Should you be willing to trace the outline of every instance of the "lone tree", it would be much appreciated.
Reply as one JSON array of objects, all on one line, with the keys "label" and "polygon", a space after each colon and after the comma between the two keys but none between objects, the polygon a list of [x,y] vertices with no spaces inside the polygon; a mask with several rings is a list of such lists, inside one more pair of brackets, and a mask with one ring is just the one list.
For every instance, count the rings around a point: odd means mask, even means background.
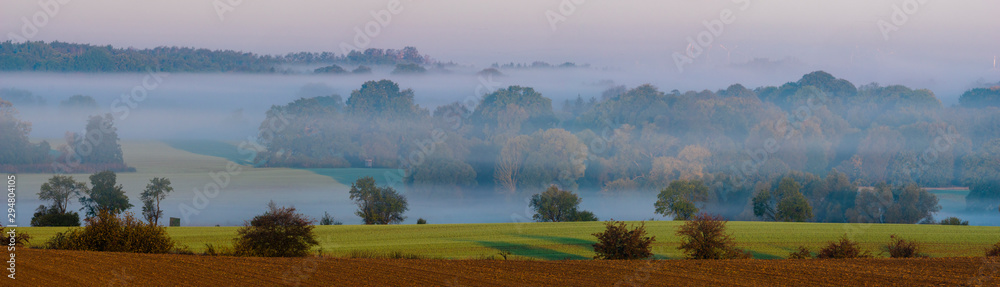
[{"label": "lone tree", "polygon": [[170,185],[171,183],[169,179],[156,177],[151,180],[144,191],[141,195],[141,199],[143,203],[143,209],[142,213],[144,218],[152,225],[158,225],[158,221],[162,216],[162,211],[160,208],[160,203],[173,189]]},{"label": "lone tree", "polygon": [[708,194],[708,188],[701,180],[675,180],[670,183],[668,187],[659,192],[658,199],[654,205],[656,208],[656,213],[660,214],[664,216],[672,215],[675,220],[688,220],[700,211],[695,202],[703,202],[707,200]]},{"label": "lone tree", "polygon": [[116,215],[131,208],[133,205],[129,202],[128,198],[123,189],[122,185],[116,183],[116,174],[111,171],[102,171],[89,176],[92,186],[89,190],[84,190],[79,200],[83,206],[82,210],[86,210],[87,217],[92,217],[97,215],[100,210],[108,210],[112,215]]},{"label": "lone tree", "polygon": [[268,211],[261,215],[256,216],[243,227],[238,230],[238,237],[234,239],[234,249],[242,255],[268,257],[295,257],[306,256],[310,248],[318,244],[313,231],[313,221],[303,215],[295,212],[295,207],[278,207],[272,200],[268,205]]},{"label": "lone tree", "polygon": [[111,166],[120,165],[124,166],[124,161],[119,139],[112,114],[108,113],[103,116],[92,116],[88,119],[85,136],[83,137],[85,142],[78,143],[77,150],[86,149],[85,145],[90,145],[91,152],[83,156],[82,162],[89,164],[102,164]]},{"label": "lone tree", "polygon": [[388,224],[399,223],[406,219],[402,214],[409,209],[406,197],[400,194],[391,187],[379,187],[376,185],[373,177],[368,176],[359,179],[353,184],[350,190],[350,199],[354,200],[358,207],[356,214],[363,219],[365,224]]},{"label": "lone tree", "polygon": [[773,194],[767,190],[762,190],[752,199],[754,215],[766,220],[804,222],[813,218],[813,211],[808,201],[800,191],[800,186],[792,177],[786,177],[781,180],[778,188]]},{"label": "lone tree", "polygon": [[740,249],[735,247],[732,239],[729,234],[725,234],[725,228],[726,222],[722,217],[710,215],[703,213],[696,216],[690,221],[679,227],[677,234],[681,239],[681,244],[678,248],[682,250],[686,255],[688,259],[729,259],[750,258],[750,254]]},{"label": "lone tree", "polygon": [[41,205],[36,211],[31,221],[32,226],[80,226],[79,216],[76,212],[68,211],[68,204],[71,199],[87,189],[85,182],[76,182],[72,176],[55,175],[42,185],[37,197],[41,200],[52,201],[52,204],[48,207]]},{"label": "lone tree", "polygon": [[570,191],[564,190],[560,190],[557,186],[553,185],[542,193],[533,195],[530,201],[529,206],[537,212],[531,217],[536,221],[543,222],[591,221],[599,220],[591,211],[582,211],[578,210],[578,206],[581,200],[578,196]]}]

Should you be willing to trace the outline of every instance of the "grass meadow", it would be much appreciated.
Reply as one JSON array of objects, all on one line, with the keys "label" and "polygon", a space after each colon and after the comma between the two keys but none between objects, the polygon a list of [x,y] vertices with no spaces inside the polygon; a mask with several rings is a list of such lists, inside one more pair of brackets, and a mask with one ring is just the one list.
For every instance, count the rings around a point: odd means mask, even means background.
[{"label": "grass meadow", "polygon": [[[564,223],[437,224],[372,226],[360,225],[319,226],[314,229],[321,246],[314,249],[330,255],[343,256],[355,251],[401,252],[429,258],[481,258],[507,251],[518,257],[547,260],[574,259],[589,259],[594,255],[591,246],[595,241],[591,234],[603,230],[603,222],[569,222]],[[887,244],[892,233],[923,243],[924,252],[933,257],[949,257],[982,256],[984,249],[1000,240],[1000,227],[923,225],[754,222],[728,222],[728,229],[739,246],[748,250],[758,259],[772,259],[785,258],[794,248],[803,245],[815,251],[829,241],[834,241],[846,233],[851,239],[861,242],[864,248],[878,254],[882,245]],[[230,245],[238,227],[167,227],[168,232],[178,243],[189,246],[195,252],[203,251],[206,243],[221,246]],[[655,236],[654,253],[657,258],[679,259],[684,255],[676,249],[680,242],[673,232],[683,222],[669,221],[645,221],[649,235]],[[33,236],[32,245],[39,245],[57,232],[67,229],[58,227],[30,227],[21,230]]]}]

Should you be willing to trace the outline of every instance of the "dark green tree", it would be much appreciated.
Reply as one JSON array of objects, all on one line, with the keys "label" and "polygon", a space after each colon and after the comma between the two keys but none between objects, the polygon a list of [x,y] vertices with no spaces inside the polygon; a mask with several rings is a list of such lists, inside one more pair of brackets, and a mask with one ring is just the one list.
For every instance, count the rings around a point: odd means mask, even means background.
[{"label": "dark green tree", "polygon": [[399,223],[406,219],[403,215],[408,209],[408,203],[406,197],[398,193],[391,187],[381,187],[377,186],[373,177],[367,176],[357,180],[352,186],[350,190],[350,199],[354,200],[358,208],[355,214],[362,218],[365,224],[388,224]]},{"label": "dark green tree", "polygon": [[656,208],[656,213],[666,216],[673,216],[675,220],[688,220],[698,213],[700,209],[695,205],[699,202],[705,202],[708,197],[708,187],[700,180],[675,180],[670,183],[668,187],[660,191],[658,195],[658,199],[654,205]]},{"label": "dark green tree", "polygon": [[368,74],[372,73],[372,69],[370,67],[362,65],[361,65],[352,70],[352,73],[357,74]]},{"label": "dark green tree", "polygon": [[379,117],[392,118],[407,117],[423,113],[427,113],[427,111],[414,104],[414,93],[412,89],[401,90],[397,84],[389,80],[384,80],[377,81],[371,81],[365,82],[359,90],[353,90],[346,103],[346,110],[351,114],[358,117],[367,118]]},{"label": "dark green tree", "polygon": [[421,74],[426,72],[426,69],[418,64],[410,63],[405,64],[397,64],[395,68],[391,73],[395,75],[404,74]]},{"label": "dark green tree", "polygon": [[977,88],[969,90],[962,94],[959,99],[960,106],[972,108],[1000,107],[1000,87],[995,86],[990,88]]},{"label": "dark green tree", "polygon": [[766,220],[783,221],[790,221],[801,222],[810,220],[813,216],[812,209],[808,201],[800,191],[800,186],[792,177],[786,177],[781,180],[776,191],[772,193],[765,189],[760,191],[753,199],[753,207],[754,215]]},{"label": "dark green tree", "polygon": [[39,205],[30,221],[31,226],[79,226],[81,225],[79,213],[70,211],[71,212],[60,213],[55,206],[46,207],[45,205]]},{"label": "dark green tree", "polygon": [[60,214],[67,213],[69,201],[74,197],[87,190],[86,182],[76,182],[72,176],[55,175],[47,181],[49,182],[43,183],[38,194],[38,199],[46,201],[52,201],[52,207]]},{"label": "dark green tree", "polygon": [[109,113],[102,116],[91,116],[86,126],[86,133],[81,141],[77,143],[77,151],[91,151],[81,153],[83,163],[102,164],[124,164],[120,141],[117,133],[117,129],[114,125],[114,117]]},{"label": "dark green tree", "polygon": [[119,214],[133,207],[124,191],[122,185],[116,183],[116,174],[111,171],[103,171],[91,175],[90,179],[92,187],[90,189],[82,191],[79,200],[83,206],[82,210],[85,210],[87,217],[92,217],[97,215],[100,210],[106,210],[113,215]]},{"label": "dark green tree", "polygon": [[937,196],[914,184],[910,184],[902,187],[897,186],[893,190],[895,203],[888,208],[885,213],[886,223],[904,223],[908,224],[925,223],[933,223],[933,214],[941,210]]},{"label": "dark green tree", "polygon": [[158,225],[158,220],[162,218],[163,212],[160,208],[160,203],[169,193],[173,191],[170,180],[167,178],[157,178],[151,179],[149,184],[147,184],[146,188],[141,195],[141,199],[143,203],[143,209],[142,213],[144,218],[152,225]]},{"label": "dark green tree", "polygon": [[331,65],[315,69],[313,73],[320,74],[340,74],[347,73],[347,71],[340,66],[335,64]]},{"label": "dark green tree", "polygon": [[532,217],[535,221],[542,222],[563,222],[570,221],[596,219],[590,211],[578,211],[578,206],[581,200],[578,196],[570,191],[564,190],[560,190],[557,186],[553,185],[541,193],[533,195],[528,206],[537,212]]},{"label": "dark green tree", "polygon": [[61,109],[69,109],[90,110],[97,109],[97,104],[96,100],[92,97],[84,95],[74,95],[58,104]]},{"label": "dark green tree", "polygon": [[571,221],[600,221],[600,220],[593,212],[585,210],[581,210],[583,211],[577,211],[574,215],[574,216]]},{"label": "dark green tree", "polygon": [[507,124],[511,120],[508,115],[510,110],[516,107],[518,111],[523,111],[525,118],[520,120],[528,125],[517,123],[521,129],[529,133],[537,129],[549,127],[557,121],[553,115],[551,99],[544,97],[531,87],[510,86],[505,89],[500,89],[483,97],[471,115],[473,123],[493,128]]},{"label": "dark green tree", "polygon": [[964,174],[963,184],[969,187],[970,192],[966,196],[966,201],[967,209],[975,211],[991,210],[996,209],[1000,206],[1000,161],[996,160],[1000,157],[1000,139],[991,139],[982,145],[978,152],[972,154],[964,157],[963,164],[965,169]]}]

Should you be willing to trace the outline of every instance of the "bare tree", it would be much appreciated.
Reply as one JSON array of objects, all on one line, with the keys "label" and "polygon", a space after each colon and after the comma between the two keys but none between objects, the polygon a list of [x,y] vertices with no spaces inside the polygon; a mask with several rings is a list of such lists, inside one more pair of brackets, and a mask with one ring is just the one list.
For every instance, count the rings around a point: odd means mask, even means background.
[{"label": "bare tree", "polygon": [[510,195],[515,193],[517,186],[517,177],[524,159],[525,143],[526,139],[525,136],[519,136],[507,141],[500,153],[496,166],[496,170],[494,176],[497,183],[502,187],[503,193]]}]

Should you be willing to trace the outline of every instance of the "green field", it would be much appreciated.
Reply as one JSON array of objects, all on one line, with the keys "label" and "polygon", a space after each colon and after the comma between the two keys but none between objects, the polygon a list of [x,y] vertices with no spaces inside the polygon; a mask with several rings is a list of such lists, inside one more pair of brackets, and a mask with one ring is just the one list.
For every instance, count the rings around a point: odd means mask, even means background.
[{"label": "green field", "polygon": [[[603,230],[602,222],[571,222],[566,223],[443,224],[370,226],[361,225],[317,226],[315,230],[324,254],[343,255],[353,250],[386,252],[399,251],[434,258],[475,258],[497,254],[502,249],[520,257],[549,260],[568,259],[590,259],[593,255],[591,246],[595,241],[591,234]],[[985,248],[1000,240],[1000,227],[921,225],[752,222],[729,222],[728,227],[738,245],[752,252],[755,258],[764,259],[784,258],[797,246],[804,245],[815,251],[826,242],[835,240],[844,234],[862,243],[863,247],[878,254],[880,247],[889,241],[890,233],[921,242],[931,257],[981,256]],[[219,246],[230,245],[238,227],[168,227],[168,231],[175,240],[197,252],[201,252],[207,242]],[[680,258],[684,255],[677,250],[679,239],[673,234],[681,222],[669,221],[645,222],[649,234],[655,236],[654,253],[657,258]],[[66,228],[32,227],[19,229],[33,236],[32,245],[39,245],[57,232]]]}]

